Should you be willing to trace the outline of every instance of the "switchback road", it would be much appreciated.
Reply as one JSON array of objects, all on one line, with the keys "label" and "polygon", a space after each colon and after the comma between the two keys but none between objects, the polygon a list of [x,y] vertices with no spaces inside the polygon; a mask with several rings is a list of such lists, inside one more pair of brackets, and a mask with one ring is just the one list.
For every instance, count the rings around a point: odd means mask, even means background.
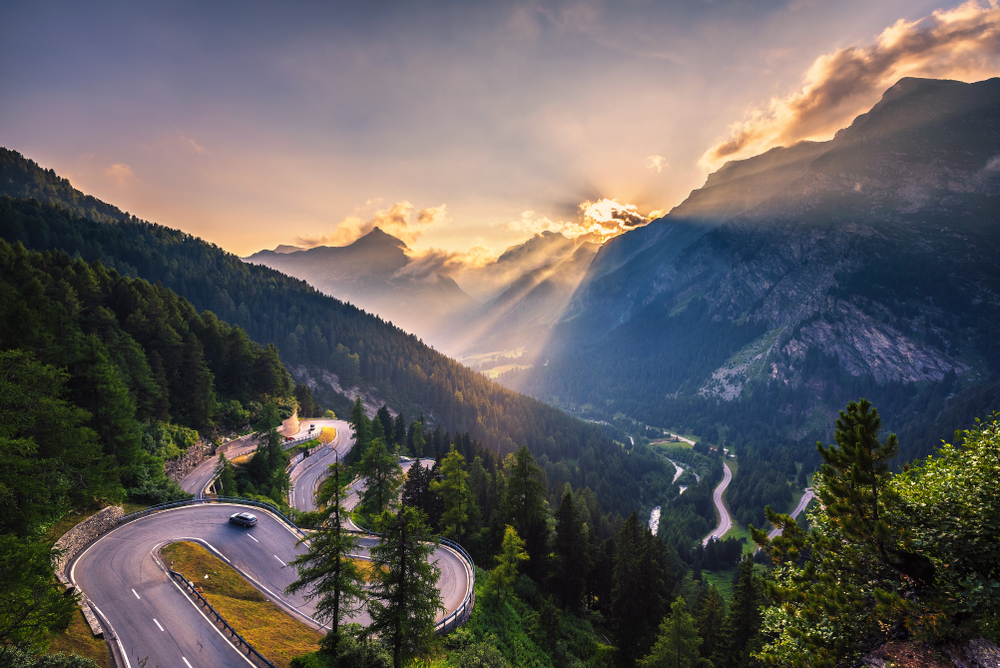
[{"label": "switchback road", "polygon": [[718,526],[707,536],[702,540],[702,546],[707,545],[710,540],[717,539],[721,540],[724,535],[732,528],[732,521],[723,501],[723,495],[725,491],[732,479],[732,471],[727,462],[723,462],[724,470],[724,478],[716,488],[713,493],[713,498],[714,504],[719,516]]}]

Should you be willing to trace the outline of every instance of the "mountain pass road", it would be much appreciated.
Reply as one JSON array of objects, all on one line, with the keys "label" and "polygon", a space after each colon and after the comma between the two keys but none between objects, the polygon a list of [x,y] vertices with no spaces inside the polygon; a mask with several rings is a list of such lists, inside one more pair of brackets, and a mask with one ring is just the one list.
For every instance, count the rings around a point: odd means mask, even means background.
[{"label": "mountain pass road", "polygon": [[715,529],[707,536],[702,540],[702,546],[707,545],[710,540],[715,539],[721,539],[732,527],[732,522],[729,514],[725,506],[722,498],[725,491],[732,479],[732,471],[727,462],[723,462],[724,470],[724,475],[723,479],[713,492],[713,498],[714,504],[719,515],[719,522]]}]

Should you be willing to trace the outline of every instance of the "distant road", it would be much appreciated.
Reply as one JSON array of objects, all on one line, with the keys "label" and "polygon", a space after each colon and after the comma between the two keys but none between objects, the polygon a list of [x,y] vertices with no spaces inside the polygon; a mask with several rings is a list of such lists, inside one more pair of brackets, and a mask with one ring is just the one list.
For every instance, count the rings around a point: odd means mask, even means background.
[{"label": "distant road", "polygon": [[322,419],[302,420],[301,425],[307,429],[307,425],[315,425],[314,431],[318,437],[324,427],[336,429],[336,438],[323,449],[304,459],[293,467],[290,473],[292,487],[289,496],[290,505],[302,511],[311,511],[316,509],[315,500],[315,493],[323,479],[327,476],[329,466],[345,456],[353,445],[354,436],[350,426],[346,421]]},{"label": "distant road", "polygon": [[716,488],[713,493],[713,500],[717,511],[719,515],[719,522],[715,529],[707,536],[703,539],[702,544],[704,547],[714,537],[721,540],[724,535],[732,528],[732,522],[729,514],[725,506],[722,498],[725,491],[732,479],[732,472],[727,462],[723,462],[724,470],[724,478]]},{"label": "distant road", "polygon": [[[803,512],[815,496],[815,494],[812,488],[805,488],[804,492],[805,492],[794,510],[790,513],[791,517],[796,518]],[[768,534],[768,538],[772,539],[781,534],[782,530],[779,528],[773,528]]]}]

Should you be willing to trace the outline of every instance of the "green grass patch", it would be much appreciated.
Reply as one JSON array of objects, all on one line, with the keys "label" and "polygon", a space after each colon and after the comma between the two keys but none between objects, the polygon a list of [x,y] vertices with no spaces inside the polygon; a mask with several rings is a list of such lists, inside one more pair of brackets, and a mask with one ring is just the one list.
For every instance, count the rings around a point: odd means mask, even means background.
[{"label": "green grass patch", "polygon": [[91,659],[102,668],[110,668],[114,667],[107,644],[104,640],[95,638],[80,609],[74,612],[70,623],[66,630],[52,638],[48,651],[49,654],[61,652],[67,654],[74,654]]},{"label": "green grass patch", "polygon": [[708,584],[712,585],[726,601],[728,603],[732,602],[733,594],[733,580],[738,571],[738,567],[734,567],[729,569],[716,571],[702,571],[702,579]]},{"label": "green grass patch", "polygon": [[184,541],[166,546],[161,551],[162,558],[169,567],[182,574],[202,589],[202,594],[219,613],[259,652],[280,668],[290,668],[290,662],[295,656],[317,651],[324,635],[300,622],[269,601],[236,571],[196,543]]}]

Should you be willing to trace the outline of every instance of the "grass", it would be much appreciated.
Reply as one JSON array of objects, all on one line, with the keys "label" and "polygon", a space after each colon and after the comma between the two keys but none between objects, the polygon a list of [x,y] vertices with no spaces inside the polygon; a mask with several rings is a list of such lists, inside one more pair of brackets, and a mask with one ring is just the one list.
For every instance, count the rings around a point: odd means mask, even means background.
[{"label": "grass", "polygon": [[708,584],[712,585],[728,603],[732,601],[733,597],[733,580],[738,570],[738,567],[733,567],[725,570],[713,571],[702,571],[702,579]]},{"label": "grass", "polygon": [[74,613],[67,629],[53,638],[48,649],[48,653],[58,653],[73,654],[92,659],[102,668],[110,668],[114,667],[107,644],[104,640],[95,638],[80,609],[77,609]]},{"label": "grass", "polygon": [[219,613],[259,652],[280,668],[290,668],[291,658],[317,650],[324,635],[300,622],[266,599],[264,595],[243,578],[239,573],[196,543],[185,541],[171,544],[161,550],[162,557],[167,564],[200,587],[203,595]]}]

